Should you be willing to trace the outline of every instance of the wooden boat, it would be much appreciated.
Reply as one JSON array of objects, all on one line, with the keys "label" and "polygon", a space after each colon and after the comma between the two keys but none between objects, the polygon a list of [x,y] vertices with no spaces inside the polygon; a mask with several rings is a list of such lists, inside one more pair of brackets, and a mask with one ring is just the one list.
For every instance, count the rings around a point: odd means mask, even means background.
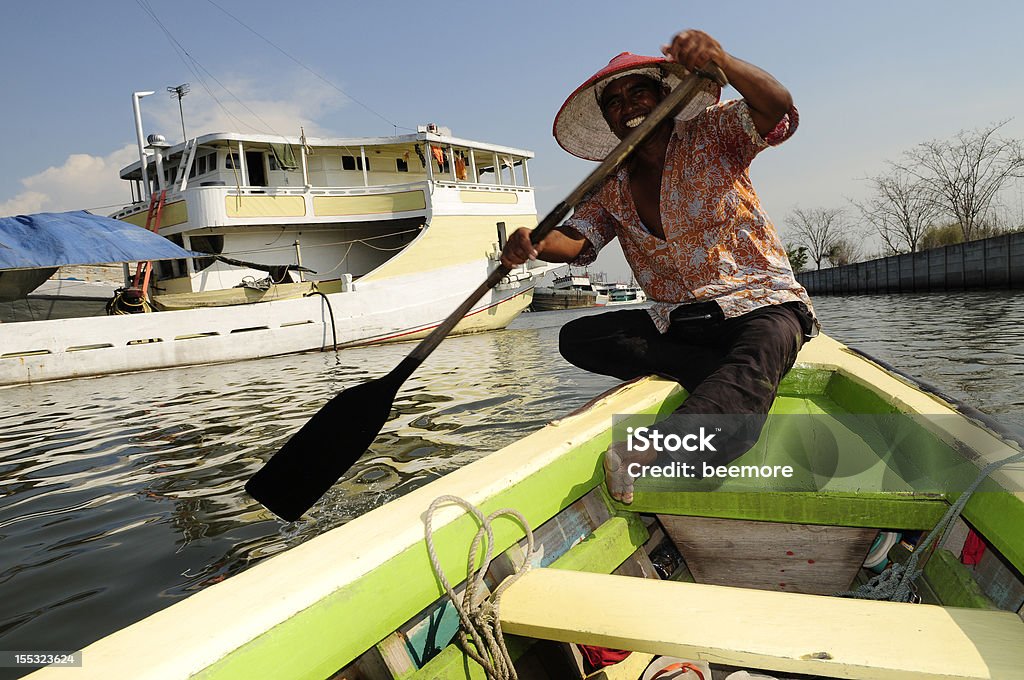
[{"label": "wooden boat", "polygon": [[597,305],[598,295],[587,273],[575,274],[569,272],[555,278],[552,286],[539,287],[535,290],[531,307],[531,311],[550,311],[592,307]]},{"label": "wooden boat", "polygon": [[[493,525],[495,555],[487,581],[489,588],[528,560],[532,567],[502,594],[499,615],[521,678],[582,678],[569,642],[633,650],[629,657],[591,677],[637,679],[655,653],[712,663],[716,679],[739,667],[778,676],[865,678],[1024,678],[1024,622],[1020,621],[1024,562],[1024,466],[1018,463],[993,470],[963,508],[961,527],[973,529],[991,562],[969,571],[956,559],[963,532],[950,531],[927,561],[920,583],[921,605],[828,597],[827,593],[851,586],[878,530],[929,531],[985,465],[1021,453],[1021,443],[966,410],[824,336],[807,344],[782,386],[773,413],[820,415],[816,431],[802,431],[780,448],[758,446],[735,463],[785,463],[806,470],[804,490],[772,491],[727,479],[709,490],[698,483],[662,488],[643,478],[629,507],[610,500],[604,490],[601,456],[611,439],[612,416],[631,413],[630,422],[649,422],[671,412],[686,396],[676,384],[653,378],[630,382],[501,450],[86,647],[74,678],[416,678],[483,678],[483,671],[451,642],[458,622],[434,573],[425,541],[425,512],[436,498],[457,495],[488,513],[501,508],[518,509],[535,532],[535,551],[526,556],[521,526],[500,518]],[[467,553],[478,523],[461,508],[449,503],[433,514],[431,528],[440,566],[454,584],[467,577]],[[664,580],[652,569],[652,549],[677,546],[686,564]],[[864,430],[860,418],[887,416],[902,422],[898,437]],[[844,454],[829,475],[814,465],[829,440]],[[73,673],[49,667],[32,678],[62,678]]]}]

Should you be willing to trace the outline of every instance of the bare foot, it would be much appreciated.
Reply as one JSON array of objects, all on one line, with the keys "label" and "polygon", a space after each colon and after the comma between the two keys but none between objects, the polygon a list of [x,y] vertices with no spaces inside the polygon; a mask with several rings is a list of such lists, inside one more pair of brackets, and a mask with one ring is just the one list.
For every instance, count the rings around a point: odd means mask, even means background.
[{"label": "bare foot", "polygon": [[629,451],[626,446],[626,442],[619,441],[611,444],[605,454],[603,461],[606,482],[610,495],[616,500],[625,504],[631,504],[633,500],[634,476],[629,474],[629,468],[632,463],[645,464],[653,462],[657,457],[655,452],[651,451],[643,452]]}]

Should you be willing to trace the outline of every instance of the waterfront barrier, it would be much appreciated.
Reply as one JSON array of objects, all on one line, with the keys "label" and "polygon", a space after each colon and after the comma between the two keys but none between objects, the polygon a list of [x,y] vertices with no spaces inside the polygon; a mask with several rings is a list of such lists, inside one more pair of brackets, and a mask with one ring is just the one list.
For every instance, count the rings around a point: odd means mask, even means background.
[{"label": "waterfront barrier", "polygon": [[813,295],[838,295],[884,293],[904,293],[988,289],[1024,289],[1024,232],[1016,232],[995,237],[830,268],[803,272],[797,275],[798,281]]}]

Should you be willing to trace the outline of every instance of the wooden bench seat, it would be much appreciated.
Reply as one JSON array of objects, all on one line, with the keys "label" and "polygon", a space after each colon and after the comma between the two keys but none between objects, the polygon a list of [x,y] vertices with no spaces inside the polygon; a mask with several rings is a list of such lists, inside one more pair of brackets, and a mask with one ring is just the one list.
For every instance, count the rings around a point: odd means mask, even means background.
[{"label": "wooden bench seat", "polygon": [[999,679],[1024,678],[1024,622],[1011,612],[868,601],[535,568],[509,588],[502,598],[500,612],[503,630],[509,634],[670,655],[754,669],[866,680],[912,679]]}]

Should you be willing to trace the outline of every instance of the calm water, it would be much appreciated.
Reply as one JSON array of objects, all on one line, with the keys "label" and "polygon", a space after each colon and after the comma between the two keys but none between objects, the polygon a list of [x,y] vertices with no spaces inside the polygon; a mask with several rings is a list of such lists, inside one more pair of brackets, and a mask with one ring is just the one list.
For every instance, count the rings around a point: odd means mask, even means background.
[{"label": "calm water", "polygon": [[[614,385],[614,380],[577,371],[557,357],[557,327],[585,311],[526,314],[505,331],[447,340],[407,384],[395,404],[392,420],[373,448],[304,520],[290,524],[278,522],[243,493],[243,482],[328,398],[342,388],[388,372],[412,347],[408,344],[59,383],[0,391],[0,650],[73,650],[273,554],[286,549],[499,448]],[[896,365],[1006,422],[1024,422],[1024,294],[980,294],[819,298],[816,304],[827,333]],[[0,679],[22,674],[0,668]]]}]

